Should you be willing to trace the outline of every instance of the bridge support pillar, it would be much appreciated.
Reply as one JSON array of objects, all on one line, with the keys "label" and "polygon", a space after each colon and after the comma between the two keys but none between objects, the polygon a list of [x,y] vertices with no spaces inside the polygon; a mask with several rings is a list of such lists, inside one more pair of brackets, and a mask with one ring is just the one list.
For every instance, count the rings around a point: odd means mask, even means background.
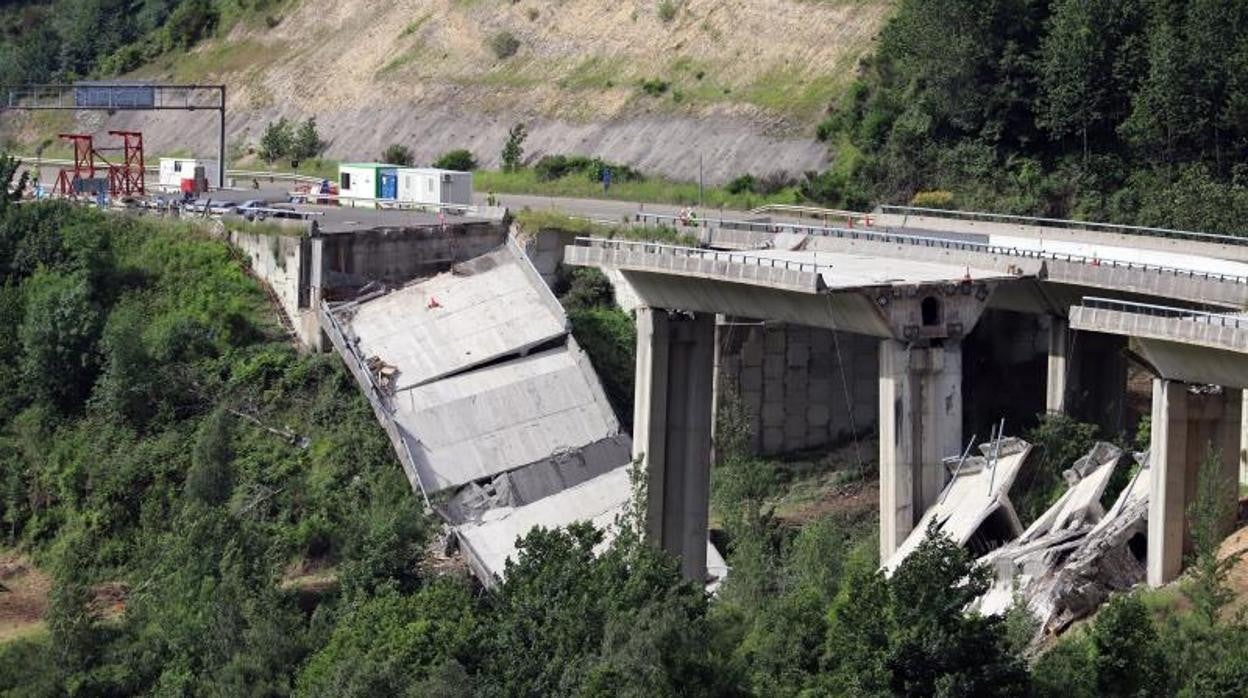
[{"label": "bridge support pillar", "polygon": [[635,406],[633,433],[634,458],[640,458],[647,474],[647,533],[653,543],[680,559],[684,578],[701,582],[705,579],[713,409],[714,317],[706,314],[676,315],[661,309],[643,308],[637,310],[638,335],[636,365]]},{"label": "bridge support pillar", "polygon": [[924,348],[904,341],[889,339],[880,343],[879,438],[881,478],[880,543],[881,559],[887,559],[902,543],[924,512],[936,501],[947,480],[942,458],[959,454],[962,448],[962,349],[960,340],[947,339]]},{"label": "bridge support pillar", "polygon": [[[1185,383],[1157,378],[1153,384],[1150,442],[1152,477],[1148,521],[1147,580],[1151,586],[1160,586],[1173,580],[1180,574],[1185,548],[1189,546],[1187,511],[1196,496],[1200,466],[1211,450],[1218,452],[1221,460],[1219,491],[1224,491],[1228,500],[1228,517],[1234,517],[1234,503],[1237,499],[1243,398],[1240,390],[1224,389],[1217,393],[1193,393]],[[1224,524],[1229,527],[1234,521],[1229,518]]]},{"label": "bridge support pillar", "polygon": [[1046,395],[1046,411],[1051,412],[1066,412],[1066,391],[1069,363],[1068,348],[1070,330],[1068,320],[1058,317],[1052,317],[1050,321]]}]

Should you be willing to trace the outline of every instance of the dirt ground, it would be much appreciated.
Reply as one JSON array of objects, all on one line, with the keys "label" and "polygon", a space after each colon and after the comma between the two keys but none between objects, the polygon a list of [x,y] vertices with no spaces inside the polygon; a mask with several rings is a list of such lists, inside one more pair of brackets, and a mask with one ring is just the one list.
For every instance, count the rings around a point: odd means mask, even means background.
[{"label": "dirt ground", "polygon": [[1248,608],[1248,526],[1244,526],[1227,537],[1223,542],[1219,551],[1220,557],[1224,559],[1232,555],[1239,555],[1240,559],[1230,572],[1227,582],[1235,594],[1235,598],[1226,610],[1227,614],[1232,616],[1241,611]]},{"label": "dirt ground", "polygon": [[0,643],[40,631],[43,627],[43,618],[46,611],[51,581],[47,575],[34,567],[24,555],[12,552],[0,553],[0,596]]}]

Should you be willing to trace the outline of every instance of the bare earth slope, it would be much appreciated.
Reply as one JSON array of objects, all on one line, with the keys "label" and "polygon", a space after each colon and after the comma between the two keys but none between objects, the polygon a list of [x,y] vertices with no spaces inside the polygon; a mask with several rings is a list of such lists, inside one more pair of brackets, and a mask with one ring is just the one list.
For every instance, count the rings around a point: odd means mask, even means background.
[{"label": "bare earth slope", "polygon": [[[848,84],[892,5],[888,0],[685,0],[675,2],[676,17],[663,21],[658,0],[341,0],[330,2],[292,1],[276,27],[238,27],[228,36],[142,70],[141,77],[226,82],[231,87],[228,139],[236,150],[256,141],[266,122],[279,116],[317,116],[331,159],[370,159],[389,143],[404,142],[425,162],[453,147],[470,147],[488,165],[495,165],[508,126],[520,120],[530,125],[529,155],[571,151],[596,154],[678,178],[696,177],[699,153],[704,154],[708,181],[719,181],[742,172],[801,171],[825,165],[826,149],[813,139],[814,127],[827,105]],[[107,125],[142,126],[156,149],[210,153],[215,143],[214,116],[124,116],[109,117]],[[514,57],[498,59],[489,44],[499,32],[508,32],[520,42]],[[641,88],[645,79],[667,84],[662,90]]]}]

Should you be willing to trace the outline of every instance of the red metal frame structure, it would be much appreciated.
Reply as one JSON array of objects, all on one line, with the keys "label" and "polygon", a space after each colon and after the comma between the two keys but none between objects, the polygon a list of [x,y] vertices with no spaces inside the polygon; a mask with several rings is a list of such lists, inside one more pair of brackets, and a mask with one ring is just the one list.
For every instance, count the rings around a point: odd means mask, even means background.
[{"label": "red metal frame structure", "polygon": [[57,136],[72,142],[74,150],[74,165],[72,170],[61,169],[58,175],[57,181],[53,191],[64,196],[71,196],[77,193],[74,189],[75,183],[83,178],[95,178],[95,152],[92,135],[87,134],[66,134],[62,133]]},{"label": "red metal frame structure", "polygon": [[120,179],[120,190],[124,195],[145,194],[143,137],[141,132],[133,131],[115,131],[109,131],[110,135],[122,137],[123,141],[123,164],[118,167],[118,175]]},{"label": "red metal frame structure", "polygon": [[[109,131],[110,135],[121,136],[123,144],[120,148],[96,148],[91,134],[59,134],[60,138],[71,141],[74,148],[74,165],[72,169],[63,169],[59,172],[53,192],[65,196],[73,196],[81,193],[75,190],[75,183],[84,179],[94,179],[99,168],[97,158],[107,173],[109,193],[112,197],[145,193],[143,140],[141,132],[129,131]],[[123,165],[112,164],[101,152],[103,150],[120,150],[123,154]]]}]

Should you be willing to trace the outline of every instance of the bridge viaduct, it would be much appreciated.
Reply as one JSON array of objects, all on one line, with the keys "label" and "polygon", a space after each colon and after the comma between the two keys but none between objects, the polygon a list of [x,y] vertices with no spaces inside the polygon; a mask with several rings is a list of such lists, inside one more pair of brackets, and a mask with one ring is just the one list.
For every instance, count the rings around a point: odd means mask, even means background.
[{"label": "bridge viaduct", "polygon": [[[1237,483],[1241,444],[1241,392],[1248,384],[1248,321],[1228,315],[1248,307],[1248,247],[1234,238],[1113,226],[1072,230],[1066,222],[1000,217],[958,218],[927,211],[887,209],[866,229],[748,221],[701,221],[694,229],[711,249],[603,239],[581,239],[564,251],[565,262],[619,273],[638,295],[638,342],[633,445],[648,471],[649,529],[658,544],[681,558],[684,573],[694,579],[704,575],[714,404],[716,316],[783,322],[875,338],[877,342],[881,557],[887,559],[946,485],[942,459],[964,449],[964,343],[987,312],[1002,310],[1047,318],[1048,342],[1045,409],[1067,410],[1072,360],[1115,374],[1118,393],[1125,392],[1125,356],[1130,356],[1155,376],[1152,409],[1152,468],[1156,468],[1149,516],[1148,581],[1160,585],[1179,574],[1185,540],[1185,510],[1193,495],[1196,464],[1210,443],[1223,454],[1226,474]],[[661,216],[638,216],[643,223],[672,225],[677,221]],[[1074,345],[1072,331],[1102,340]],[[1012,386],[1000,385],[994,399],[1008,399]],[[1220,390],[1193,390],[1193,385],[1220,385]]]}]

